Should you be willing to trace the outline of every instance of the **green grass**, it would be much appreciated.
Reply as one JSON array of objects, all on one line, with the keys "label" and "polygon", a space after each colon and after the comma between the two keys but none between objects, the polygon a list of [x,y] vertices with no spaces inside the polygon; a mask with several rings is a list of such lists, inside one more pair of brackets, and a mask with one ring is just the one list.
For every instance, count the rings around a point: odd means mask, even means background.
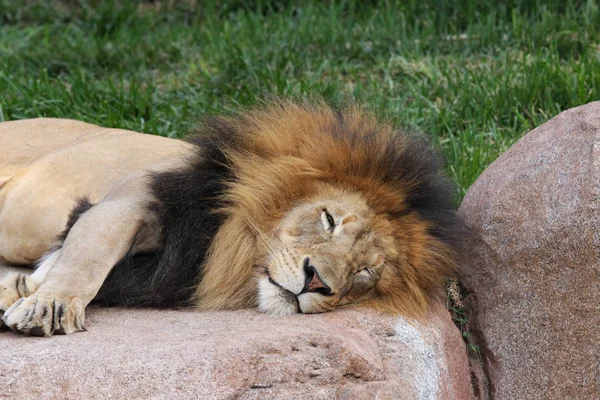
[{"label": "green grass", "polygon": [[270,94],[289,96],[321,96],[332,102],[353,98],[382,115],[433,136],[448,158],[448,173],[458,184],[461,197],[483,169],[522,135],[564,109],[600,99],[600,13],[598,1],[441,1],[421,0],[391,1],[300,1],[295,4],[283,1],[183,1],[131,2],[0,0],[0,121],[41,116],[70,118],[168,136],[182,136],[202,114],[228,112],[240,105],[252,104]]}]

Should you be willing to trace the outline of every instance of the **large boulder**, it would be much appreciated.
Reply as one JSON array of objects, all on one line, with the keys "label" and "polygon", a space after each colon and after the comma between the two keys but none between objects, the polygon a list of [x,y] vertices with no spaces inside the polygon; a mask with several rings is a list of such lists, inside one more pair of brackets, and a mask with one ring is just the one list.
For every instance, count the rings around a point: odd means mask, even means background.
[{"label": "large boulder", "polygon": [[483,364],[489,383],[487,396],[496,399],[600,399],[600,101],[566,111],[529,133],[498,159],[480,176],[464,198],[459,213],[475,236],[468,242],[467,267],[460,280],[470,295],[468,300],[475,306],[471,322],[479,339]]},{"label": "large boulder", "polygon": [[367,310],[349,310],[317,315],[297,315],[275,318],[250,310],[227,312],[197,312],[189,310],[112,309],[90,308],[87,313],[86,332],[48,338],[25,337],[9,332],[0,333],[0,398],[31,399],[95,398],[213,399],[468,399],[472,396],[468,363],[462,338],[442,304],[435,303],[426,321],[416,322]]}]

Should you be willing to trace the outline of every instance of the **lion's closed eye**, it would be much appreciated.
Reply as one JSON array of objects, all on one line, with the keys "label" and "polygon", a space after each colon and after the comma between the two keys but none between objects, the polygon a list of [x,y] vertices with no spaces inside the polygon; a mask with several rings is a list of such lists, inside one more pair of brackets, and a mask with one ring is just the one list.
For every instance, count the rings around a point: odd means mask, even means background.
[{"label": "lion's closed eye", "polygon": [[357,273],[367,277],[370,278],[377,278],[376,272],[373,269],[373,268],[366,267],[358,271]]},{"label": "lion's closed eye", "polygon": [[352,283],[352,291],[358,294],[359,293],[361,294],[369,290],[374,287],[379,278],[379,274],[375,270],[375,268],[367,267],[355,272]]},{"label": "lion's closed eye", "polygon": [[328,209],[323,209],[321,213],[321,221],[325,230],[330,233],[333,233],[336,227],[335,219],[333,217],[327,210]]}]

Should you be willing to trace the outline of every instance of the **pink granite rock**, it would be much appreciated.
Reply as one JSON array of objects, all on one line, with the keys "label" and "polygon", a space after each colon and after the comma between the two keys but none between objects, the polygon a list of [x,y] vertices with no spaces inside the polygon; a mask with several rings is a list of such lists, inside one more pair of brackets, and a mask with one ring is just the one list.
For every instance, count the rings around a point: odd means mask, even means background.
[{"label": "pink granite rock", "polygon": [[461,280],[476,305],[472,321],[480,339],[485,372],[489,381],[489,392],[482,395],[497,399],[600,399],[600,101],[566,111],[529,133],[491,165],[471,187],[458,212],[475,234],[468,245],[467,266]]},{"label": "pink granite rock", "polygon": [[48,338],[26,337],[9,332],[0,333],[0,398],[23,399],[102,399],[109,398],[146,399],[372,399],[467,399],[472,396],[468,364],[463,341],[443,305],[435,303],[426,321],[416,322],[367,310],[349,310],[317,315],[296,315],[280,318],[271,317],[252,310],[204,313],[192,311],[90,308],[87,313],[86,332]]}]

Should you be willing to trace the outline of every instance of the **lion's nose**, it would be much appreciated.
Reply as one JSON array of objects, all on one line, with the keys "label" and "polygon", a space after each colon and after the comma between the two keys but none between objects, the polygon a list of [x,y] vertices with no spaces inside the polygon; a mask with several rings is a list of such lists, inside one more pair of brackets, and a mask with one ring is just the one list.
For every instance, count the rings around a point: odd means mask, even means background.
[{"label": "lion's nose", "polygon": [[316,292],[325,295],[332,295],[330,287],[322,281],[316,268],[310,264],[310,260],[307,256],[304,261],[304,271],[306,276],[305,280],[305,284],[300,294],[308,292]]}]

